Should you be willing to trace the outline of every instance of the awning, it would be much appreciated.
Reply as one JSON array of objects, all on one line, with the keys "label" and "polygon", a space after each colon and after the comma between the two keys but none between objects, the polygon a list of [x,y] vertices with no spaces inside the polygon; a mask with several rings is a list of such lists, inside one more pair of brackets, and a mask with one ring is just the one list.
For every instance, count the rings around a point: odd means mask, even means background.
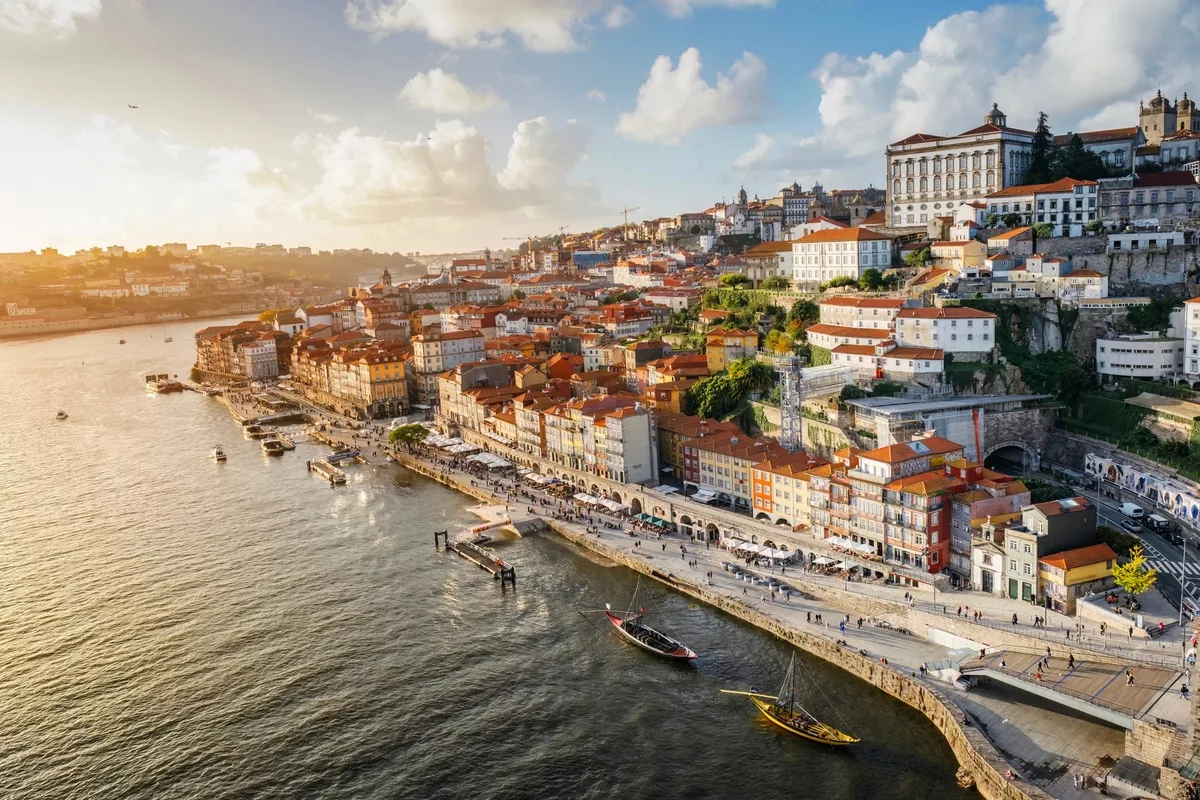
[{"label": "awning", "polygon": [[480,453],[467,459],[468,462],[479,463],[484,465],[491,469],[501,469],[511,467],[512,462],[489,453]]},{"label": "awning", "polygon": [[752,543],[744,543],[737,548],[751,554],[758,553],[760,549],[759,545]]},{"label": "awning", "polygon": [[618,512],[626,511],[626,506],[613,500],[606,498],[600,498],[598,503],[611,511]]},{"label": "awning", "polygon": [[706,489],[702,489],[690,496],[691,499],[701,503],[707,503],[715,499],[716,493]]},{"label": "awning", "polygon": [[673,472],[673,468],[669,467],[661,467],[659,472],[666,473],[671,473]]},{"label": "awning", "polygon": [[875,555],[876,551],[875,548],[868,544],[864,543],[854,543],[852,548],[865,554]]},{"label": "awning", "polygon": [[448,446],[444,446],[443,449],[452,454],[464,454],[477,452],[482,449],[478,446],[470,443],[460,442],[461,443]]},{"label": "awning", "polygon": [[813,560],[813,565],[825,565],[834,563],[834,559],[827,557],[822,556]]},{"label": "awning", "polygon": [[660,485],[651,490],[666,495],[680,492],[677,488],[669,485]]},{"label": "awning", "polygon": [[730,538],[725,540],[725,544],[728,548],[735,549],[739,548],[745,545],[747,543],[745,541],[737,538]]},{"label": "awning", "polygon": [[557,482],[557,479],[535,473],[529,472],[523,476],[526,481],[537,485],[544,486],[552,484]]},{"label": "awning", "polygon": [[587,493],[580,492],[574,495],[573,499],[581,502],[593,505],[599,504],[599,499]]}]

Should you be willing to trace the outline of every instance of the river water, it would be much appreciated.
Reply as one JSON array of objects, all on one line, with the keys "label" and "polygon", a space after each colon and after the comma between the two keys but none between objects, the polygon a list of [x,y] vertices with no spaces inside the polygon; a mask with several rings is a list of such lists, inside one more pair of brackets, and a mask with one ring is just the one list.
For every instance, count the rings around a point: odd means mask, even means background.
[{"label": "river water", "polygon": [[[549,533],[505,544],[502,554],[519,567],[519,587],[502,592],[486,574],[452,555],[435,554],[431,531],[474,523],[463,497],[398,467],[349,467],[350,484],[335,490],[307,473],[303,462],[319,451],[310,443],[273,460],[244,438],[222,404],[199,394],[148,395],[141,379],[148,372],[188,373],[195,322],[0,344],[0,798],[738,798],[950,798],[971,796],[954,785],[955,762],[942,737],[918,713],[822,662],[802,656],[802,665],[864,743],[841,753],[769,728],[743,698],[719,694],[720,687],[777,686],[790,655],[787,647],[753,628],[656,588],[671,631],[702,655],[694,666],[680,668],[630,647],[585,609],[626,605],[637,580],[627,570],[598,563]],[[223,443],[230,460],[218,466],[206,456],[213,443]]]}]

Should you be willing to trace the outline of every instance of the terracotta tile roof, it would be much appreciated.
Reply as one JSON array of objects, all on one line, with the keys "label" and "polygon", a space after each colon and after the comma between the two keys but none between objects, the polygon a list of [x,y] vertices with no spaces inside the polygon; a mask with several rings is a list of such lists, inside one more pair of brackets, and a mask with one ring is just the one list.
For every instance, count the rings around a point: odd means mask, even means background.
[{"label": "terracotta tile roof", "polygon": [[1084,268],[1086,269],[1077,269],[1063,277],[1070,278],[1100,278],[1105,277],[1096,271]]},{"label": "terracotta tile roof", "polygon": [[985,124],[957,135],[961,136],[976,135],[986,133],[1001,133],[1005,132],[1021,134],[1033,136],[1034,132],[1008,127],[1002,127],[991,124]]},{"label": "terracotta tile roof", "polygon": [[861,226],[872,225],[886,225],[886,213],[882,211],[878,211],[873,213],[864,219],[860,224]]},{"label": "terracotta tile roof", "polygon": [[816,244],[830,242],[842,242],[872,240],[891,241],[890,237],[862,227],[844,228],[820,230],[805,236],[794,242],[798,244]]},{"label": "terracotta tile roof", "polygon": [[[1090,143],[1106,142],[1126,138],[1136,138],[1139,128],[1136,126],[1130,127],[1076,133],[1085,144]],[[1070,135],[1055,135],[1053,139],[1054,146],[1064,146],[1069,143]]]},{"label": "terracotta tile roof", "polygon": [[988,199],[1020,196],[1024,196],[1048,193],[1059,193],[1072,192],[1076,186],[1099,186],[1096,181],[1063,178],[1057,181],[1049,183],[1021,185],[1010,187],[988,195]]},{"label": "terracotta tile roof", "polygon": [[744,253],[744,257],[750,257],[776,255],[782,252],[791,252],[792,248],[792,241],[773,241],[760,243]]},{"label": "terracotta tile roof", "polygon": [[834,297],[819,301],[819,305],[864,308],[893,308],[898,309],[903,308],[906,301],[902,298],[878,297],[863,298],[855,297]]},{"label": "terracotta tile roof", "polygon": [[1151,173],[1140,175],[1134,180],[1134,188],[1146,188],[1160,186],[1197,186],[1197,179],[1190,172],[1180,171],[1170,171],[1172,172]]},{"label": "terracotta tile roof", "polygon": [[830,351],[835,354],[846,355],[875,356],[875,347],[872,345],[862,345],[844,344],[836,347]]},{"label": "terracotta tile roof", "polygon": [[823,215],[819,215],[806,221],[809,223],[822,223],[831,224],[840,229],[850,228],[847,224]]},{"label": "terracotta tile roof", "polygon": [[1062,514],[1082,511],[1091,507],[1087,498],[1081,496],[1051,501],[1032,505],[1046,516],[1056,516]]},{"label": "terracotta tile roof", "polygon": [[995,314],[972,308],[952,306],[948,307],[904,308],[899,313],[896,319],[908,319],[912,318],[919,319],[997,319]]},{"label": "terracotta tile roof", "polygon": [[965,241],[953,241],[943,240],[930,243],[930,248],[961,248],[973,243],[973,240]]},{"label": "terracotta tile roof", "polygon": [[944,353],[942,349],[913,347],[897,347],[892,349],[884,355],[888,358],[892,358],[908,360],[944,360]]},{"label": "terracotta tile roof", "polygon": [[918,144],[936,141],[947,138],[943,136],[921,133],[917,133],[891,144],[891,146],[898,146],[912,144]]},{"label": "terracotta tile roof", "polygon": [[873,329],[844,326],[822,323],[811,325],[807,330],[808,335],[813,334],[865,339],[884,340],[891,337],[891,332],[885,329]]},{"label": "terracotta tile roof", "polygon": [[[859,454],[860,459],[867,459],[895,464],[926,456],[943,454],[963,450],[963,446],[942,437],[933,436],[914,442],[889,445]],[[914,449],[913,445],[923,445],[921,449],[927,452]]]},{"label": "terracotta tile roof", "polygon": [[1039,558],[1039,562],[1065,570],[1075,569],[1105,561],[1116,561],[1118,556],[1106,542],[1061,552]]}]

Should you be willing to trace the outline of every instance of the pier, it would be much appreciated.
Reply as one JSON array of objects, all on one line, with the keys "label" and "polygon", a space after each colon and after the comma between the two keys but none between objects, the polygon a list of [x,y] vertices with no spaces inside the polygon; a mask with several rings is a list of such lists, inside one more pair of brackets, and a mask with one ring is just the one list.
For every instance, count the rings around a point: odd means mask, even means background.
[{"label": "pier", "polygon": [[466,539],[462,540],[450,540],[446,532],[435,532],[435,548],[439,536],[445,537],[445,549],[450,551],[471,562],[488,572],[495,578],[500,580],[502,586],[508,583],[515,587],[516,581],[516,574],[515,567],[501,559],[493,552],[483,547],[475,541]]},{"label": "pier", "polygon": [[311,460],[306,463],[309,471],[328,481],[332,485],[338,485],[345,484],[347,480],[345,473],[336,467],[324,460]]}]

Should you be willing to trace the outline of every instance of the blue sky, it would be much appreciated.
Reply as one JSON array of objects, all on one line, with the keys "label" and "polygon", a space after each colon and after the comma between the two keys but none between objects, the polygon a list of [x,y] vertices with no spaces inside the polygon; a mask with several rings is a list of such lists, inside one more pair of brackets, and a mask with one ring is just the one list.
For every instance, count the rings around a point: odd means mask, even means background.
[{"label": "blue sky", "polygon": [[[1138,26],[1127,26],[1124,0],[1046,0],[1045,4],[788,0],[133,0],[0,0],[0,173],[9,176],[0,203],[0,250],[116,243],[256,241],[424,252],[496,246],[504,237],[617,223],[625,203],[647,218],[703,208],[739,188],[768,197],[785,183],[821,181],[827,188],[883,185],[883,145],[916,130],[951,133],[974,124],[998,101],[1014,126],[1030,126],[1036,110],[1047,110],[1057,131],[1136,124],[1136,98],[1200,88],[1197,65],[1185,42],[1200,34],[1200,0],[1145,0]],[[1093,41],[1107,57],[1080,54]]]}]

